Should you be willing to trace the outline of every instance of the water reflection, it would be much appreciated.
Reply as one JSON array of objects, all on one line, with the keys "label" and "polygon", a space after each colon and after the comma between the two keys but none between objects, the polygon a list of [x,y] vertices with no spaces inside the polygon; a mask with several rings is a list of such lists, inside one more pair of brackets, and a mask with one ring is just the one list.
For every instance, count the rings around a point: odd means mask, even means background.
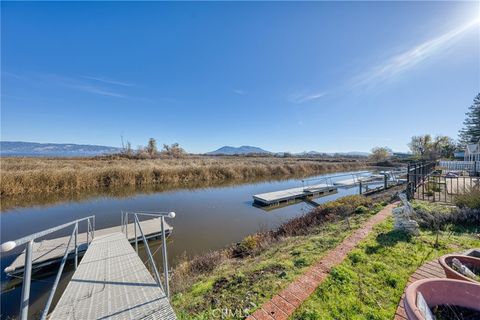
[{"label": "water reflection", "polygon": [[[303,214],[312,209],[311,205],[300,202],[268,212],[252,206],[252,195],[267,192],[302,186],[300,178],[280,181],[268,181],[199,189],[184,189],[159,192],[151,191],[133,195],[127,192],[124,197],[114,198],[109,195],[94,196],[84,199],[79,199],[74,202],[65,202],[55,205],[8,209],[1,214],[1,242],[19,238],[64,223],[91,215],[96,215],[96,229],[121,225],[120,211],[124,210],[129,211],[141,210],[150,211],[175,211],[178,215],[173,219],[168,219],[168,223],[175,228],[169,240],[168,249],[170,264],[175,264],[181,256],[192,256],[210,250],[221,248],[238,241],[247,235],[260,230],[270,229],[293,217]],[[2,319],[18,315],[21,288],[15,286],[14,279],[9,279],[2,271],[2,277],[3,289],[1,300]],[[31,311],[32,315],[41,311],[54,279],[54,275],[32,282],[31,299]],[[350,194],[358,194],[358,187],[347,189],[339,189],[337,193],[315,200],[320,203]],[[71,266],[67,266],[58,291],[61,293],[73,271]],[[16,255],[10,254],[1,258],[2,270],[12,262]],[[50,237],[66,235],[72,230],[66,230]],[[155,259],[159,259],[161,254],[157,253]],[[160,260],[157,260],[158,266],[162,265]],[[144,262],[146,257],[142,252]],[[159,246],[159,242],[152,245]]]}]

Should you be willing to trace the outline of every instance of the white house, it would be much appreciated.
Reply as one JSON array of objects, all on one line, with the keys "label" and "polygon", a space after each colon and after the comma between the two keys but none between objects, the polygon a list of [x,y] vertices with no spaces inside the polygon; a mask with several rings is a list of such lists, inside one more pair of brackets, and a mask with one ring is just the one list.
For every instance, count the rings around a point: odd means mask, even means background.
[{"label": "white house", "polygon": [[464,160],[467,161],[480,161],[480,141],[475,144],[473,144],[467,145],[465,151],[464,156]]}]

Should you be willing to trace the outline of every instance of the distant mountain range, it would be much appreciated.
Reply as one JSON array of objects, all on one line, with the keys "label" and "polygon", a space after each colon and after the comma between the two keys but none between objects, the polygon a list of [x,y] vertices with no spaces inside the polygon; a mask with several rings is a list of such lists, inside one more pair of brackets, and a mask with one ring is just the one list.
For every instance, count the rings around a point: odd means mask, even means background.
[{"label": "distant mountain range", "polygon": [[120,151],[122,149],[108,146],[90,145],[68,144],[46,143],[23,142],[13,141],[0,141],[0,154],[3,156],[36,156],[41,157],[50,156],[54,157],[59,156],[71,157],[92,156],[115,153]]},{"label": "distant mountain range", "polygon": [[[244,146],[236,147],[228,146],[224,146],[216,150],[205,154],[212,155],[235,155],[258,154],[266,154],[283,155],[285,152],[274,152],[268,151],[258,147],[250,146]],[[347,152],[331,153],[327,153],[315,151],[305,151],[307,152],[296,153],[292,155],[301,156],[319,156],[324,155],[331,156],[335,155],[350,156],[367,156],[370,154],[367,152],[361,152],[357,151]]]},{"label": "distant mountain range", "polygon": [[[116,153],[121,152],[121,148],[107,146],[51,143],[41,143],[14,141],[0,141],[0,154],[3,156],[24,156],[49,157],[71,157],[92,156]],[[239,147],[225,146],[213,151],[205,153],[208,155],[237,155],[258,154],[282,156],[287,153],[281,152],[271,152],[255,146],[241,146]],[[310,157],[326,155],[331,156],[337,155],[346,156],[369,156],[368,152],[359,152],[355,151],[351,152],[327,153],[315,151],[296,153],[292,155]]]},{"label": "distant mountain range", "polygon": [[232,155],[253,154],[268,154],[273,153],[257,147],[249,146],[232,147],[230,146],[225,146],[213,151],[207,153],[205,154],[212,155]]}]

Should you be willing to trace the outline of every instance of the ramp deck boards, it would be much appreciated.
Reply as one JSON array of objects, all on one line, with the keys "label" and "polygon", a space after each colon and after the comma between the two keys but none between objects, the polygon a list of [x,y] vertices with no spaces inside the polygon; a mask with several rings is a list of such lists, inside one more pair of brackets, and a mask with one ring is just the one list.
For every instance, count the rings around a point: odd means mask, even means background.
[{"label": "ramp deck boards", "polygon": [[[69,240],[70,236],[34,242],[32,256],[32,265],[33,269],[48,265],[60,261],[64,254],[66,246]],[[146,238],[148,239],[160,237],[160,218],[153,219],[140,221],[141,226]],[[23,251],[11,264],[5,268],[5,273],[14,275],[23,272],[25,259],[25,251]],[[86,243],[87,237],[87,233],[78,233],[78,251],[80,256],[86,251],[87,247]],[[99,237],[121,231],[120,226],[110,228],[95,230],[95,237]],[[133,223],[131,223],[127,225],[128,227],[127,232],[130,242],[135,240]],[[70,258],[73,258],[74,248],[73,238],[69,250]],[[167,235],[174,229],[166,223],[165,227]],[[140,241],[141,237],[137,227],[137,237]]]},{"label": "ramp deck boards", "polygon": [[123,233],[118,232],[101,236],[96,235],[80,263],[67,287],[49,318],[62,320],[67,319],[176,319],[174,312],[165,294],[157,284]]}]

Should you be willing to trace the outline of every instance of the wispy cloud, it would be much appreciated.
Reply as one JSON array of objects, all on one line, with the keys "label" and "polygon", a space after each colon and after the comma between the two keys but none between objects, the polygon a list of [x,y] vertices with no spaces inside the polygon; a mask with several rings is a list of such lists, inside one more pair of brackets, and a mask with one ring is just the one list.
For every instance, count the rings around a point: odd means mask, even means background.
[{"label": "wispy cloud", "polygon": [[357,76],[353,80],[353,87],[368,87],[375,86],[396,77],[431,57],[437,53],[453,45],[454,41],[455,40],[467,32],[480,24],[480,17],[441,35],[424,42],[400,54],[394,56],[382,63],[372,68],[366,72]]},{"label": "wispy cloud", "polygon": [[129,87],[133,86],[133,84],[117,80],[105,77],[89,76],[82,76],[82,78],[92,80],[99,82],[101,82],[107,84],[121,86]]},{"label": "wispy cloud", "polygon": [[323,92],[317,92],[301,91],[297,91],[293,93],[288,97],[289,101],[296,104],[299,104],[316,100],[322,97],[327,93]]},{"label": "wispy cloud", "polygon": [[[117,98],[127,98],[128,96],[122,92],[119,92],[118,87],[112,88],[115,86],[132,86],[129,84],[115,81],[110,79],[106,80],[102,78],[102,80],[95,79],[82,76],[80,77],[74,77],[55,74],[50,74],[30,72],[20,74],[2,71],[2,74],[28,83],[42,86],[65,87],[85,92],[91,94]],[[98,83],[99,81],[103,83],[100,86]]]},{"label": "wispy cloud", "polygon": [[241,89],[235,89],[232,91],[236,94],[241,95],[245,95],[246,93],[247,92]]},{"label": "wispy cloud", "polygon": [[71,88],[78,89],[85,92],[94,94],[112,97],[121,98],[126,98],[127,96],[123,94],[112,91],[109,90],[101,87],[95,86],[88,84],[69,84],[65,86],[67,86]]}]

